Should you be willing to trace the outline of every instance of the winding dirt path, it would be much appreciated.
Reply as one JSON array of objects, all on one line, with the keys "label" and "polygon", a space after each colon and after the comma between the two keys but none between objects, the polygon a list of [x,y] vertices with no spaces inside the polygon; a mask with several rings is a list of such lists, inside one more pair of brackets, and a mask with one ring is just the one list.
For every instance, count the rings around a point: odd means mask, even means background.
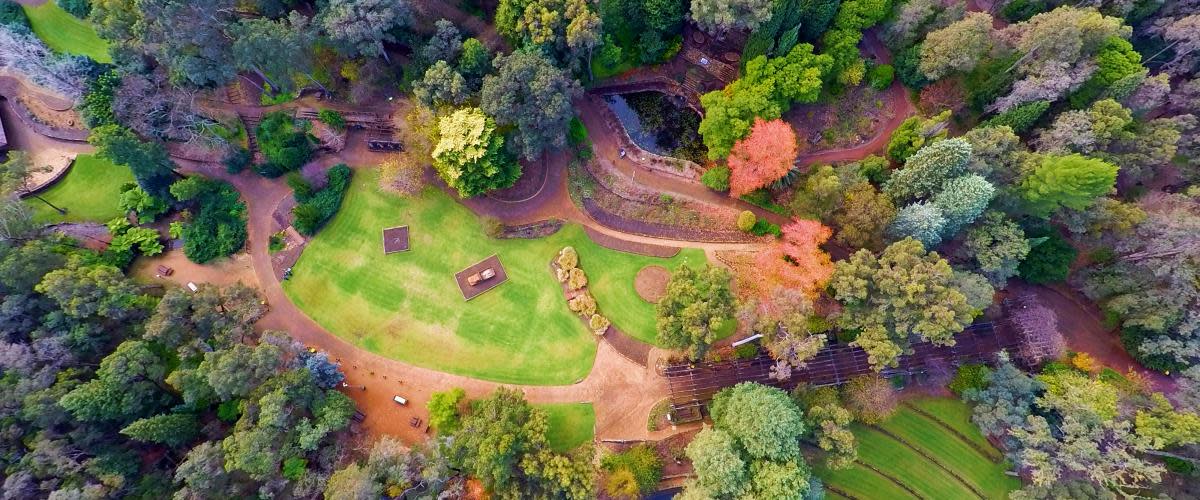
[{"label": "winding dirt path", "polygon": [[[299,341],[327,351],[342,364],[351,388],[346,390],[367,414],[365,426],[369,432],[396,435],[411,443],[424,438],[424,429],[409,426],[409,417],[429,418],[424,406],[433,392],[462,386],[471,397],[481,397],[502,384],[432,370],[375,355],[357,348],[320,327],[288,299],[273,272],[267,243],[273,228],[273,211],[280,201],[291,194],[286,184],[278,180],[264,179],[248,171],[235,175],[227,174],[220,166],[179,159],[181,170],[228,180],[237,188],[248,205],[248,254],[253,277],[272,308],[259,324],[262,329],[286,331]],[[570,386],[518,386],[532,403],[593,402],[596,413],[596,438],[612,440],[662,439],[675,433],[680,429],[646,431],[646,419],[653,405],[667,396],[667,381],[652,371],[625,358],[606,342],[600,342],[590,375]],[[523,223],[554,216],[587,226],[591,231],[624,241],[663,246],[701,248],[709,254],[723,250],[753,251],[761,247],[761,243],[701,243],[627,234],[599,224],[573,205],[567,192],[566,154],[548,156],[546,184],[538,193],[519,202],[506,202],[485,197],[461,201],[475,212],[495,216],[507,223]],[[591,108],[596,103],[579,102],[581,117],[592,135],[599,161],[607,162],[612,169],[672,195],[714,205],[752,210],[775,222],[786,222],[785,218],[712,191],[698,183],[640,168],[634,162],[617,158],[617,141]],[[338,154],[320,158],[323,166],[341,162],[360,167],[373,164],[378,157],[351,141],[352,146]],[[880,131],[876,140],[855,148],[828,153],[843,160],[861,159],[875,150],[899,121]],[[229,107],[240,114],[259,115],[264,109],[241,105]],[[410,402],[404,407],[392,401],[393,395],[402,395]],[[663,354],[655,349],[650,358]]]}]

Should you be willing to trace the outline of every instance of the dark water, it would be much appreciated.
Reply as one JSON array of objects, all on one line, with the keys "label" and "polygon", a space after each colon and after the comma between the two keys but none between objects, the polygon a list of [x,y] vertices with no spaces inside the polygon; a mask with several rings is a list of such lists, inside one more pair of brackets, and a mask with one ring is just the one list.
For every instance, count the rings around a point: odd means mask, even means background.
[{"label": "dark water", "polygon": [[670,155],[669,151],[659,145],[655,133],[645,130],[638,115],[622,95],[609,95],[604,97],[605,102],[616,115],[633,141],[644,150],[661,155]]}]

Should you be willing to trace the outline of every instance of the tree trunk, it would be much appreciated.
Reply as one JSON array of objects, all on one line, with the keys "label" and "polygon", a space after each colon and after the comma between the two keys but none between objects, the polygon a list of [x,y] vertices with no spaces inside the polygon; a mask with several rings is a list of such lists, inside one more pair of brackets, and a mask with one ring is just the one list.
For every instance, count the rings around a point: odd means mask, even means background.
[{"label": "tree trunk", "polygon": [[272,80],[256,65],[254,65],[253,69],[255,73],[263,79],[266,83],[270,85],[275,92],[279,92],[282,88],[279,86]]},{"label": "tree trunk", "polygon": [[44,203],[55,210],[61,215],[65,215],[68,211],[64,208],[58,207],[40,196],[35,194],[30,194],[35,198]]},{"label": "tree trunk", "polygon": [[267,93],[266,92],[265,88],[264,88],[256,82],[249,78],[244,75],[241,75],[242,79],[249,82],[257,88],[263,93]]},{"label": "tree trunk", "polygon": [[332,94],[324,85],[313,77],[310,72],[303,72],[303,74],[309,78],[312,82],[318,85],[327,96],[331,96]]},{"label": "tree trunk", "polygon": [[1143,60],[1147,63],[1153,60],[1164,52],[1170,49],[1179,43],[1178,39],[1177,41],[1173,42],[1151,56]]}]

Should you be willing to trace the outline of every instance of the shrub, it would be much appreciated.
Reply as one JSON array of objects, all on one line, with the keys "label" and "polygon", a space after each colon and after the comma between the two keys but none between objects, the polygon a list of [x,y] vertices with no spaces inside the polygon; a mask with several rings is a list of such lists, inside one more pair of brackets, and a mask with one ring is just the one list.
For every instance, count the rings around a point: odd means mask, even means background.
[{"label": "shrub", "polygon": [[344,131],[346,127],[346,121],[343,115],[335,109],[322,109],[318,114],[318,120],[323,123],[338,131]]},{"label": "shrub", "polygon": [[589,320],[589,326],[596,335],[601,335],[605,334],[611,323],[607,318],[599,314],[592,314]]},{"label": "shrub", "polygon": [[429,424],[441,435],[449,435],[457,431],[461,426],[461,406],[465,403],[466,395],[464,388],[455,387],[448,391],[438,392],[433,393],[425,406],[430,413]]},{"label": "shrub", "polygon": [[227,182],[194,176],[176,182],[170,186],[170,193],[179,201],[188,205],[194,215],[184,222],[182,234],[185,255],[193,262],[204,263],[220,257],[231,255],[243,247],[247,236],[245,204],[240,201],[239,193]]},{"label": "shrub", "polygon": [[588,141],[588,132],[581,120],[577,117],[573,117],[569,124],[568,135],[567,137],[569,145],[576,148],[584,144]]},{"label": "shrub", "polygon": [[567,284],[570,290],[577,290],[586,286],[588,282],[586,275],[582,269],[578,267],[576,267],[569,270]]},{"label": "shrub", "polygon": [[1041,284],[1065,281],[1069,275],[1071,263],[1076,259],[1077,251],[1054,230],[1039,230],[1026,233],[1031,238],[1047,238],[1040,243],[1033,246],[1027,256],[1018,266],[1018,272],[1020,277],[1030,283]]},{"label": "shrub", "polygon": [[310,197],[293,208],[293,226],[302,234],[311,236],[317,232],[339,209],[352,176],[352,170],[344,164],[340,164],[331,168],[327,173],[327,182],[325,187],[319,191],[312,193]]},{"label": "shrub", "polygon": [[575,268],[578,264],[578,255],[575,249],[571,246],[567,246],[562,249],[559,254],[557,260],[559,267],[565,270],[569,270]]},{"label": "shrub", "polygon": [[1080,371],[1087,373],[1095,373],[1099,368],[1098,362],[1089,354],[1081,352],[1077,352],[1070,357],[1071,366]]},{"label": "shrub", "polygon": [[82,19],[86,19],[92,9],[91,0],[55,0],[58,6],[75,17]]},{"label": "shrub", "polygon": [[1146,330],[1136,326],[1126,325],[1121,328],[1121,341],[1127,351],[1140,363],[1147,368],[1163,373],[1177,372],[1188,368],[1187,364],[1181,362],[1171,355],[1160,353],[1146,354],[1141,347],[1147,339],[1158,337],[1160,333]]},{"label": "shrub", "polygon": [[21,5],[11,0],[0,0],[0,24],[12,27],[21,27],[26,29],[30,28],[30,23]]},{"label": "shrub", "polygon": [[498,218],[490,216],[482,216],[481,221],[485,234],[492,238],[499,238],[504,234],[505,226]]},{"label": "shrub", "polygon": [[230,423],[235,422],[240,416],[242,412],[240,399],[232,399],[221,403],[217,406],[217,418],[223,422]]},{"label": "shrub", "polygon": [[637,486],[635,493],[646,494],[654,492],[661,477],[663,464],[654,448],[647,444],[643,443],[634,446],[623,452],[606,456],[601,459],[601,467],[612,474],[627,471],[631,474]]},{"label": "shrub", "polygon": [[982,390],[987,387],[990,370],[986,365],[980,364],[968,364],[959,366],[954,377],[948,386],[951,391],[960,396],[968,389]]},{"label": "shrub", "polygon": [[298,481],[303,477],[306,471],[307,464],[307,460],[300,457],[290,457],[283,462],[282,473],[284,477],[293,481]]},{"label": "shrub", "polygon": [[727,192],[730,188],[729,183],[731,171],[728,167],[722,166],[715,166],[705,171],[701,178],[701,182],[710,189],[721,192]]},{"label": "shrub", "polygon": [[239,173],[251,164],[253,158],[248,149],[237,146],[230,149],[226,154],[222,161],[228,173],[233,174]]},{"label": "shrub", "polygon": [[589,293],[585,292],[577,295],[568,302],[569,309],[574,312],[582,316],[589,317],[596,314],[596,308],[597,308],[595,300]]},{"label": "shrub", "polygon": [[889,64],[883,64],[870,67],[867,77],[868,84],[875,90],[883,90],[890,86],[895,77],[895,70],[893,66]]},{"label": "shrub", "polygon": [[1020,134],[1028,130],[1035,125],[1040,118],[1048,109],[1050,104],[1049,101],[1040,100],[1019,105],[984,122],[981,126],[990,126],[994,127],[1007,125],[1012,128],[1015,133]]},{"label": "shrub", "polygon": [[641,493],[636,478],[630,470],[626,469],[619,469],[609,473],[604,481],[604,489],[608,496],[615,499],[634,499],[641,498]]},{"label": "shrub", "polygon": [[756,343],[750,342],[738,346],[733,350],[734,358],[741,360],[747,360],[755,358],[759,352],[759,348]]},{"label": "shrub", "polygon": [[897,396],[890,382],[876,374],[855,377],[843,387],[842,394],[845,408],[851,412],[857,420],[869,425],[879,424],[888,419],[894,412],[898,403]]},{"label": "shrub", "polygon": [[268,177],[276,177],[284,173],[298,169],[310,159],[312,154],[312,145],[306,132],[297,130],[293,118],[281,111],[275,111],[264,116],[263,120],[256,129],[256,136],[262,152],[267,162],[258,169],[259,174]]},{"label": "shrub", "polygon": [[88,82],[88,88],[82,97],[82,102],[78,107],[85,124],[90,128],[94,128],[117,123],[112,106],[115,93],[121,82],[121,76],[114,70],[110,70],[95,77]]},{"label": "shrub", "polygon": [[295,199],[299,202],[304,202],[313,196],[313,186],[304,177],[300,172],[292,172],[287,175],[286,180],[287,185],[292,189]]},{"label": "shrub", "polygon": [[754,227],[758,221],[757,217],[751,210],[743,210],[738,217],[736,223],[738,229],[744,232],[750,232]]},{"label": "shrub", "polygon": [[753,234],[757,236],[773,235],[777,237],[782,237],[782,232],[780,226],[765,220],[766,219],[760,219],[755,222],[750,231]]},{"label": "shrub", "polygon": [[1185,460],[1172,457],[1164,457],[1164,462],[1167,470],[1174,473],[1184,475],[1191,475],[1196,470],[1195,466],[1192,462]]}]

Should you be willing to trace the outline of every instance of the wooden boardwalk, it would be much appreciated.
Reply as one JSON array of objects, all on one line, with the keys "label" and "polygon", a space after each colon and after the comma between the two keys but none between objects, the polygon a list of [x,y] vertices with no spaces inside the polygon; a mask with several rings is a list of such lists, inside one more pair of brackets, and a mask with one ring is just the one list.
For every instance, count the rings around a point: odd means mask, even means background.
[{"label": "wooden boardwalk", "polygon": [[[860,348],[846,344],[834,344],[823,349],[801,369],[794,369],[790,379],[781,381],[770,377],[770,369],[776,362],[765,353],[751,360],[739,360],[716,363],[684,364],[672,365],[665,368],[664,375],[667,379],[673,408],[683,413],[693,413],[722,389],[744,382],[755,382],[789,390],[801,383],[817,386],[841,385],[856,376],[872,373],[867,354]],[[884,369],[879,373],[884,376],[917,374],[925,372],[932,364],[945,362],[954,365],[975,361],[992,361],[996,353],[1002,350],[1009,352],[1015,359],[1019,345],[1018,338],[1007,329],[996,329],[989,322],[973,324],[956,336],[955,346],[936,346],[927,341],[913,342],[913,353],[901,356],[897,367]]]}]

